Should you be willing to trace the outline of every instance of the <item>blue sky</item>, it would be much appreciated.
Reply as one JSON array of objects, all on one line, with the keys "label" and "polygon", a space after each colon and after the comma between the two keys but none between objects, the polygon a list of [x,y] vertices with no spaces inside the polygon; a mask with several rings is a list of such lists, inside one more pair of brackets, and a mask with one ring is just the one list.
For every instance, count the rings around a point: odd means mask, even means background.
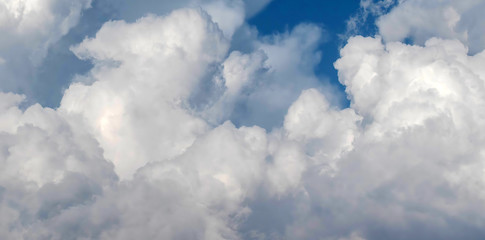
[{"label": "blue sky", "polygon": [[280,0],[184,0],[176,1],[144,0],[0,0],[0,239],[163,239],[276,240],[485,239],[485,154],[483,150],[485,142],[485,0],[356,0],[340,1]]},{"label": "blue sky", "polygon": [[330,78],[331,82],[338,84],[337,73],[332,64],[339,58],[339,50],[346,40],[339,38],[339,34],[344,34],[347,26],[347,22],[351,16],[357,14],[359,10],[359,0],[331,1],[326,1],[304,0],[300,1],[283,0],[272,2],[261,12],[247,22],[257,27],[261,34],[272,34],[276,32],[282,32],[292,28],[298,24],[308,22],[321,25],[325,31],[325,38],[319,49],[323,53],[321,62],[314,71],[323,78]]}]

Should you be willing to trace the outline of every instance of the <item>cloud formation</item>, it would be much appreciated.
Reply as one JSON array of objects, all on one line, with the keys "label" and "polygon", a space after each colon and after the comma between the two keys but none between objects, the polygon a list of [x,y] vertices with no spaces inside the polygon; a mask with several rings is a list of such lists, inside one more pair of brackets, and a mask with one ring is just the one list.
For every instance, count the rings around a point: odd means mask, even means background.
[{"label": "cloud formation", "polygon": [[[482,147],[485,143],[485,53],[480,42],[484,34],[474,31],[470,18],[481,23],[480,16],[465,14],[483,5],[478,1],[453,2],[429,1],[417,21],[447,23],[442,17],[453,16],[455,27],[434,29],[410,20],[408,10],[425,2],[408,0],[401,2],[376,22],[381,35],[369,37],[357,36],[349,38],[335,67],[351,104],[346,108],[337,108],[331,88],[320,82],[313,71],[321,56],[317,49],[324,32],[314,24],[301,24],[286,32],[269,36],[255,35],[244,21],[268,2],[244,1],[204,1],[176,6],[167,5],[164,15],[148,14],[134,20],[117,20],[106,22],[95,35],[70,48],[78,58],[93,62],[93,68],[66,89],[59,108],[53,109],[36,104],[26,108],[20,107],[26,96],[0,92],[0,239],[387,239],[480,239],[484,238],[485,162]],[[66,28],[59,32],[56,20],[45,24],[51,30],[37,34],[37,29],[13,33],[39,36],[36,43],[14,46],[32,54],[39,49],[43,51],[73,25],[68,16]],[[0,22],[13,30],[16,9],[27,9],[28,4],[18,1],[24,7],[0,2],[10,16]],[[65,16],[63,5],[54,5],[43,16]],[[89,2],[71,5],[74,16],[89,6]],[[239,37],[246,38],[245,49],[233,49]],[[8,55],[1,55],[0,67],[12,61]],[[402,43],[407,38],[413,38],[414,44]],[[120,13],[128,5],[119,4]],[[433,13],[438,5],[440,14]]]},{"label": "cloud formation", "polygon": [[91,0],[76,0],[72,1],[52,0],[41,0],[37,1],[21,0],[2,0],[0,3],[0,30],[2,34],[0,41],[0,90],[5,91],[9,91],[22,92],[30,95],[34,82],[32,79],[37,68],[45,57],[50,46],[54,44],[63,36],[67,34],[70,29],[76,25],[81,15],[82,11],[90,7]]},{"label": "cloud formation", "polygon": [[376,23],[379,28],[379,32],[386,41],[402,41],[408,38],[412,38],[417,44],[424,44],[429,38],[438,37],[448,39],[457,39],[467,45],[472,54],[480,52],[485,48],[485,38],[482,31],[485,27],[485,18],[481,13],[485,5],[483,1],[475,0],[453,1],[441,1],[409,0],[407,1],[400,1],[399,7],[392,9],[390,13],[380,18]]}]

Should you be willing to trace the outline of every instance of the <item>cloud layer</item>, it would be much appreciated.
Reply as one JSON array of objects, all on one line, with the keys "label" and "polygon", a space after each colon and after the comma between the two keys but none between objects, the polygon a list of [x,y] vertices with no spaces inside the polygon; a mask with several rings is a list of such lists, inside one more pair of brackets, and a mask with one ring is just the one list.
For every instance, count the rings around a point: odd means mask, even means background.
[{"label": "cloud layer", "polygon": [[[56,110],[36,104],[22,108],[25,95],[0,92],[0,239],[398,239],[482,239],[485,235],[484,151],[485,137],[485,55],[481,42],[485,35],[476,30],[472,22],[482,23],[481,15],[467,14],[484,5],[479,1],[450,2],[409,0],[401,2],[377,21],[380,35],[369,37],[356,36],[349,38],[335,66],[351,104],[348,108],[338,109],[332,88],[322,83],[313,72],[322,54],[317,50],[324,34],[321,28],[312,24],[301,24],[287,32],[261,37],[244,21],[268,3],[253,1],[188,1],[180,6],[167,6],[164,15],[146,14],[133,20],[115,20],[104,23],[96,34],[71,47],[71,51],[79,58],[93,63],[93,68],[70,85]],[[66,4],[37,1],[38,5],[17,1],[18,5],[0,1],[0,9],[7,13],[0,24],[13,37],[34,36],[29,43],[4,43],[10,38],[3,38],[0,46],[1,66],[11,71],[9,48],[23,49],[18,58],[34,66],[49,47],[72,27],[82,10],[89,7],[89,2]],[[28,29],[28,21],[41,21],[47,30]],[[406,16],[413,8],[419,8],[421,18]],[[433,29],[422,22],[446,24]],[[129,3],[120,3],[119,10],[122,15]],[[241,39],[245,39],[244,48],[235,49]],[[139,8],[150,5],[152,1],[143,1]],[[412,37],[413,44],[402,43]]]}]

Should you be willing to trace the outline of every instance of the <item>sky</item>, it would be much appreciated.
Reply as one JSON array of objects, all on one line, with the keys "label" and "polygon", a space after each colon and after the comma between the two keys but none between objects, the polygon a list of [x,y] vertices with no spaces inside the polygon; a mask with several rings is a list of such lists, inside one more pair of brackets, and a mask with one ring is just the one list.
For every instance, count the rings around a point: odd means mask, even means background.
[{"label": "sky", "polygon": [[190,0],[170,1],[148,0],[0,0],[0,239],[214,239],[269,240],[312,239],[335,240],[424,239],[485,239],[485,233],[485,55],[485,0],[349,0],[345,1],[285,0]]},{"label": "sky", "polygon": [[[325,32],[318,50],[322,52],[321,60],[316,66],[314,70],[320,81],[325,81],[335,84],[342,93],[346,89],[338,82],[337,71],[332,65],[339,57],[339,49],[345,43],[346,39],[339,36],[345,34],[348,20],[359,12],[360,5],[360,0],[330,1],[324,1],[304,0],[298,1],[284,0],[273,1],[255,16],[249,19],[248,23],[256,27],[259,33],[264,35],[268,35],[286,31],[293,28],[297,25],[303,23],[312,23],[317,25],[322,28]],[[343,106],[347,106],[348,102],[344,94],[336,104]],[[372,34],[372,29],[365,29],[362,34]],[[367,27],[372,24],[366,24]]]}]

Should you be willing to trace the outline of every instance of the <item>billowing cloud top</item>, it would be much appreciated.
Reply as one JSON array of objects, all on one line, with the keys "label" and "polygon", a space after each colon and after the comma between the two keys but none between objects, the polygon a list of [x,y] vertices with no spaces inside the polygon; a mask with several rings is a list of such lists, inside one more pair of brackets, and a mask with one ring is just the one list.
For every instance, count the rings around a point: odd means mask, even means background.
[{"label": "billowing cloud top", "polygon": [[[0,85],[0,210],[0,239],[327,239],[331,240],[394,239],[483,239],[485,235],[485,63],[484,1],[476,0],[456,1],[422,0],[362,2],[363,12],[376,8],[378,36],[350,36],[334,65],[351,104],[345,108],[337,107],[333,88],[319,80],[314,71],[321,57],[318,47],[325,33],[320,26],[306,23],[280,34],[260,36],[245,21],[264,7],[270,1],[213,0],[172,3],[145,0],[139,2],[99,0],[106,5],[115,5],[121,20],[108,21],[94,34],[69,48],[76,57],[94,64],[90,71],[76,78],[65,91],[59,107],[54,109],[35,104],[25,108],[26,95],[8,92],[30,87],[29,77],[45,57],[49,49],[75,26],[83,12],[91,6],[91,1],[62,1],[58,0],[16,1],[0,0]],[[383,12],[383,6],[393,8]]]}]

